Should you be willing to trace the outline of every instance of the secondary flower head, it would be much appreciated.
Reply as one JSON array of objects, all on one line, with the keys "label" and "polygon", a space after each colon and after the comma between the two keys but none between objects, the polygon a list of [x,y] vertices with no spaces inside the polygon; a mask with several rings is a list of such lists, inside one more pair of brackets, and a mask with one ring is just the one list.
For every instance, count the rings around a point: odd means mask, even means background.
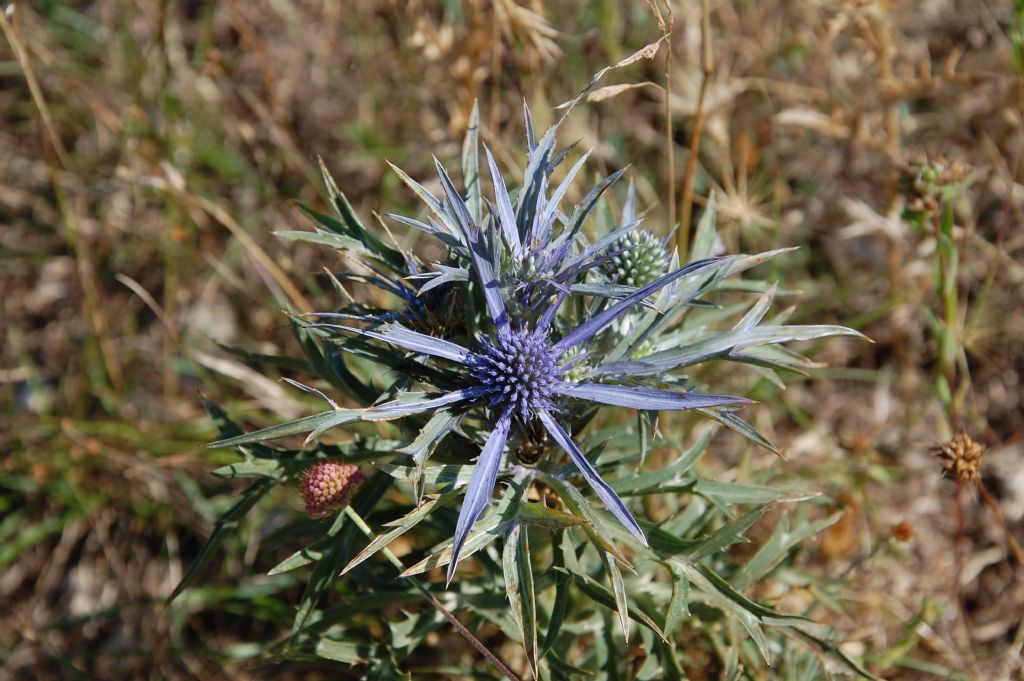
[{"label": "secondary flower head", "polygon": [[307,513],[314,518],[321,518],[346,507],[355,493],[364,481],[364,477],[355,464],[327,461],[316,463],[305,472],[301,479],[299,489],[304,501]]},{"label": "secondary flower head", "polygon": [[639,229],[622,237],[609,247],[606,253],[607,260],[602,264],[601,269],[606,278],[614,283],[631,286],[642,286],[649,283],[668,271],[669,259],[666,249],[660,240],[647,230]]}]

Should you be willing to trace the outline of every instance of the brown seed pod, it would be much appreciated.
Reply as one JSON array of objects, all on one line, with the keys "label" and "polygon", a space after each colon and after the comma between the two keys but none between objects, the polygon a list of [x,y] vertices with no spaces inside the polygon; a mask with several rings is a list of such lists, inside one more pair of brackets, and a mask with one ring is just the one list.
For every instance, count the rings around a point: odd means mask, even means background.
[{"label": "brown seed pod", "polygon": [[957,479],[962,482],[973,483],[978,481],[985,448],[982,444],[973,441],[965,431],[959,431],[950,441],[932,448],[933,453],[939,458],[945,477],[952,479]]}]

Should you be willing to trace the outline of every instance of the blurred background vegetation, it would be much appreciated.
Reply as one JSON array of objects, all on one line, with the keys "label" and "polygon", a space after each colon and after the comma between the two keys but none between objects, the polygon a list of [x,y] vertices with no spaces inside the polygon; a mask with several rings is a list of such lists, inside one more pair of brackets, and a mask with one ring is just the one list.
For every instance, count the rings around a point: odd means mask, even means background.
[{"label": "blurred background vegetation", "polygon": [[[684,185],[698,110],[702,125],[693,180],[697,206],[714,190],[729,250],[800,246],[773,274],[800,305],[798,321],[853,325],[876,342],[825,345],[817,357],[831,366],[781,391],[762,381],[755,424],[786,452],[785,462],[759,451],[750,465],[790,469],[842,502],[845,515],[808,552],[808,571],[846,584],[830,611],[819,613],[885,678],[1022,678],[1024,574],[1009,552],[1006,530],[1024,537],[1024,306],[1024,185],[1024,5],[1003,1],[713,0],[707,4],[712,65],[702,106],[702,4],[696,0],[660,4],[619,0],[367,0],[14,2],[0,42],[0,410],[0,603],[0,676],[18,678],[244,678],[300,674],[323,664],[253,662],[254,643],[273,637],[302,589],[294,577],[251,579],[273,565],[257,557],[260,541],[276,542],[274,508],[243,522],[240,534],[208,569],[209,580],[166,609],[162,604],[238,489],[208,474],[230,454],[202,449],[216,434],[200,398],[206,395],[255,427],[312,412],[311,402],[224,345],[272,355],[295,350],[281,308],[331,300],[315,273],[333,260],[312,246],[279,242],[271,232],[307,226],[294,201],[321,206],[318,154],[363,216],[414,207],[386,160],[423,179],[432,156],[454,162],[474,99],[480,101],[483,136],[502,164],[515,165],[524,145],[521,111],[525,99],[542,129],[597,70],[672,32],[656,56],[610,74],[594,102],[575,111],[562,136],[594,151],[589,169],[597,175],[629,164],[651,229],[664,233],[687,209]],[[944,479],[930,448],[950,438],[957,425],[988,447],[982,474],[996,504],[986,508],[970,488]],[[757,596],[795,611],[807,604],[796,589]],[[434,665],[473,655],[459,643],[436,647]],[[728,463],[739,455],[721,446],[712,455]]]}]

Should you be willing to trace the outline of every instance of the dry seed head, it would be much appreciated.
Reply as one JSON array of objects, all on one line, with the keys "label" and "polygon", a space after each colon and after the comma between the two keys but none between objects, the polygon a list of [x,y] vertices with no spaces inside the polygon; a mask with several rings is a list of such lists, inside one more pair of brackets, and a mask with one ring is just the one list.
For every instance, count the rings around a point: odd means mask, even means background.
[{"label": "dry seed head", "polygon": [[973,441],[965,431],[960,431],[947,443],[933,447],[933,452],[940,460],[944,475],[951,479],[957,479],[962,482],[973,483],[979,479],[981,466],[985,449],[983,445]]},{"label": "dry seed head", "polygon": [[894,540],[903,543],[909,542],[913,537],[913,528],[911,524],[905,520],[902,520],[891,528],[891,535]]}]

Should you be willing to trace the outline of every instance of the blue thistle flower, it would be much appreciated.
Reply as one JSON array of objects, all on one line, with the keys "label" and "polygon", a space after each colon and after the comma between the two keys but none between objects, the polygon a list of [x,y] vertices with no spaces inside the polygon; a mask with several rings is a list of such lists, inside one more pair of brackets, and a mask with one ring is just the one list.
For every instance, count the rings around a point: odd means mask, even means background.
[{"label": "blue thistle flower", "polygon": [[474,383],[484,387],[489,408],[511,409],[518,412],[524,422],[528,422],[535,412],[553,408],[553,399],[562,384],[563,369],[558,363],[558,357],[544,334],[533,334],[526,330],[520,329],[498,337],[495,344],[485,339],[470,368]]},{"label": "blue thistle flower", "polygon": [[[567,296],[564,290],[553,296],[530,329],[520,316],[514,327],[496,273],[500,268],[479,227],[472,221],[465,202],[442,167],[438,166],[447,204],[469,258],[472,275],[482,292],[493,332],[480,338],[476,350],[397,325],[388,325],[379,330],[324,324],[318,326],[354,332],[423,355],[452,362],[460,369],[462,387],[419,402],[401,399],[343,416],[340,422],[387,419],[442,409],[454,404],[487,406],[494,423],[474,468],[459,515],[447,577],[451,581],[462,547],[473,525],[489,504],[497,479],[501,458],[515,418],[526,424],[538,421],[552,438],[561,447],[606,507],[637,539],[646,544],[644,533],[622,500],[601,477],[555,417],[567,402],[584,401],[643,410],[677,410],[730,407],[750,402],[742,397],[679,392],[641,386],[566,380],[566,369],[580,358],[580,350],[634,306],[672,282],[715,265],[717,258],[702,259],[662,276],[604,309],[558,339],[551,326]],[[327,427],[340,424],[335,419]],[[605,381],[616,378],[605,374]],[[326,429],[322,426],[312,436]]]},{"label": "blue thistle flower", "polygon": [[[352,326],[320,322],[308,326],[352,334],[339,347],[403,372],[392,390],[395,399],[363,409],[339,408],[214,444],[222,447],[306,432],[310,441],[331,428],[358,421],[392,420],[414,415],[432,414],[416,441],[401,449],[422,467],[434,446],[470,412],[491,427],[471,474],[457,522],[447,576],[450,583],[471,528],[491,502],[504,451],[514,429],[532,439],[544,435],[559,446],[613,516],[644,545],[647,539],[631,512],[583,454],[564,425],[582,412],[579,403],[594,403],[648,411],[696,409],[763,444],[767,442],[730,410],[750,401],[740,397],[663,389],[681,384],[667,373],[709,359],[735,359],[785,368],[800,368],[796,354],[765,354],[758,349],[781,342],[855,333],[841,327],[758,326],[772,301],[770,289],[731,331],[693,338],[677,327],[698,296],[732,275],[778,254],[781,250],[755,256],[707,257],[709,240],[699,227],[691,262],[678,268],[676,258],[656,251],[654,238],[636,235],[635,193],[631,187],[618,228],[589,243],[581,229],[603,192],[622,176],[622,170],[599,182],[567,216],[558,207],[587,156],[577,162],[549,196],[549,178],[569,150],[554,154],[554,127],[537,143],[527,116],[529,158],[524,180],[513,199],[486,148],[495,201],[484,209],[476,171],[467,203],[439,162],[434,161],[444,194],[436,196],[396,167],[396,171],[430,209],[428,222],[400,216],[390,217],[440,238],[450,249],[449,260],[427,266],[410,254],[388,251],[356,221],[346,228],[344,247],[359,252],[372,274],[339,275],[374,286],[404,301],[400,312],[355,305],[320,317],[351,320]],[[623,282],[584,283],[588,272],[608,267],[618,257],[627,258],[630,244],[646,247],[635,275]],[[412,355],[402,358],[362,339],[385,342]],[[570,295],[592,296],[591,303],[574,300],[567,314],[560,313]],[[407,389],[418,381],[432,392],[415,394]],[[370,386],[363,386],[358,398],[373,402]],[[429,279],[415,292],[406,280]],[[445,319],[456,306],[464,311],[457,320]],[[705,215],[710,226],[714,214],[712,202]]]}]

